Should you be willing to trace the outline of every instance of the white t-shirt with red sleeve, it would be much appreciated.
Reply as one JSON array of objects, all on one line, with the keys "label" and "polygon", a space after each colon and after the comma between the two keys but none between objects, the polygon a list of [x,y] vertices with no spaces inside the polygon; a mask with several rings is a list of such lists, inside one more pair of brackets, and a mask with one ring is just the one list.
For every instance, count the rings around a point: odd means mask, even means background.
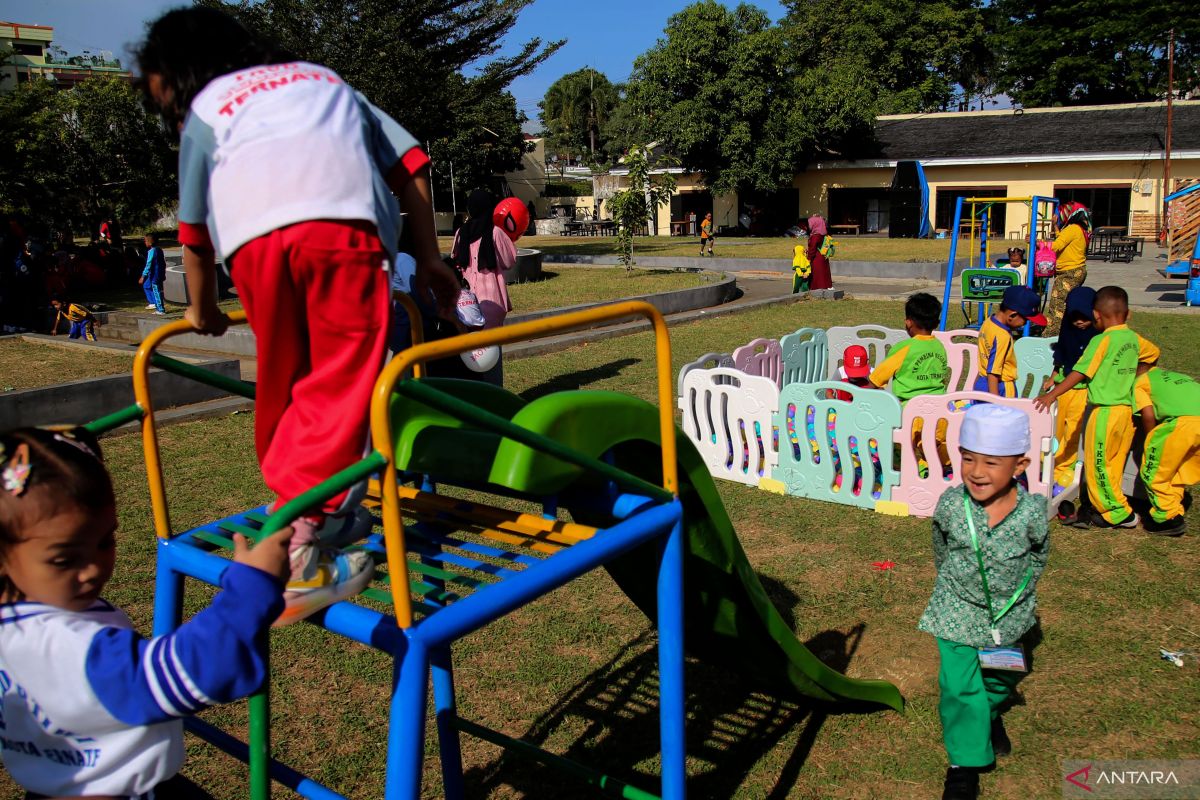
[{"label": "white t-shirt with red sleeve", "polygon": [[387,252],[394,257],[401,224],[398,204],[384,177],[398,165],[410,176],[429,162],[413,136],[327,68],[304,61],[254,67],[217,77],[194,98],[182,129],[179,169],[180,191],[180,242],[192,246],[212,246],[223,258],[230,258],[244,243],[294,223],[320,219],[372,221]]}]

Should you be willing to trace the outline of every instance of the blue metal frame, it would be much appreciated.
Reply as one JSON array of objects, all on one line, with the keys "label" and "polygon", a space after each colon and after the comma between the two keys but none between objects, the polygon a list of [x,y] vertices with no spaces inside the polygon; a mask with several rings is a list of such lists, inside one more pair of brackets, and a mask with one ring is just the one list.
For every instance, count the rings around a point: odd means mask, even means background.
[{"label": "blue metal frame", "polygon": [[[954,278],[964,197],[957,197],[955,208],[949,257],[947,267],[939,329],[946,331]],[[1033,260],[1036,252],[1038,225],[1041,204],[1046,203],[1051,210],[1057,208],[1059,201],[1055,198],[1034,195],[1030,201],[1030,230],[1026,264],[1026,285],[1033,289],[1035,282]],[[988,232],[987,220],[989,212],[986,207],[981,214],[982,222],[980,240],[980,266],[986,266],[985,260]],[[979,304],[977,325],[981,326],[985,318],[984,304]],[[1022,334],[1028,335],[1031,326],[1027,321]]]},{"label": "blue metal frame", "polygon": [[[491,566],[491,574],[500,579],[448,604],[426,603],[421,609],[427,613],[410,628],[401,630],[393,617],[344,600],[309,618],[308,622],[391,655],[394,661],[387,753],[385,800],[419,799],[422,779],[427,688],[432,681],[445,797],[462,798],[464,786],[451,649],[452,643],[648,541],[661,542],[657,583],[660,687],[660,730],[662,753],[662,797],[674,800],[686,797],[684,658],[683,645],[683,511],[679,499],[664,503],[633,495],[614,495],[611,514],[621,521],[587,539],[545,558],[516,556],[522,571]],[[216,553],[208,538],[229,536],[227,524],[256,527],[266,513],[262,508],[218,520],[169,539],[159,539],[154,634],[164,635],[182,624],[183,579],[191,578],[217,586],[230,561]],[[473,569],[483,564],[463,555],[464,543],[427,532],[421,536],[433,545],[426,552],[414,547],[409,555],[435,563],[456,563]],[[269,776],[309,799],[333,800],[341,795],[274,760],[268,760]],[[189,719],[188,729],[238,759],[249,761],[251,747],[201,720]],[[484,556],[503,551],[474,543],[474,552]],[[382,543],[377,535],[368,540],[367,548],[381,551]],[[442,544],[452,544],[460,553],[446,552]]]}]

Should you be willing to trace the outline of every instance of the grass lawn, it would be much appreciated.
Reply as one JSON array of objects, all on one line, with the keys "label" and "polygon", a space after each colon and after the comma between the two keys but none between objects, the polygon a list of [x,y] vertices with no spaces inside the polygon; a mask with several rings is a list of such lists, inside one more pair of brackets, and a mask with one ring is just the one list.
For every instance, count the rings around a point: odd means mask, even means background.
[{"label": "grass lawn", "polygon": [[[719,669],[688,662],[690,792],[697,798],[926,798],[938,796],[945,765],[937,713],[937,655],[934,640],[914,628],[934,583],[928,521],[887,517],[843,506],[783,497],[725,482],[718,487],[752,563],[781,611],[816,654],[853,676],[886,678],[899,685],[909,703],[907,712],[850,713],[775,700]],[[1190,535],[1167,541],[1135,532],[1085,532],[1052,525],[1053,552],[1038,591],[1044,632],[1033,673],[1022,685],[1023,701],[1006,718],[1016,752],[983,780],[984,797],[1059,798],[1063,758],[1194,758],[1200,750],[1200,672],[1191,658],[1181,670],[1159,659],[1158,648],[1200,651],[1200,593],[1194,566],[1200,555],[1200,512],[1192,511]],[[603,572],[596,571],[458,643],[454,652],[462,714],[648,789],[657,789],[654,630]],[[381,797],[390,665],[381,655],[301,624],[273,633],[276,754],[353,799]],[[250,414],[169,427],[161,431],[174,526],[180,529],[250,507],[268,498],[255,465]],[[578,387],[613,389],[652,399],[652,336],[639,334],[507,364],[508,386],[529,398]],[[121,519],[119,564],[106,598],[128,610],[141,631],[150,630],[155,551],[139,437],[123,436],[104,441],[115,482]],[[779,336],[803,325],[902,324],[898,302],[806,302],[690,323],[672,329],[674,369],[706,351],[728,350],[756,336]],[[600,797],[580,784],[464,736],[467,796],[482,798]],[[1162,346],[1164,367],[1194,371],[1200,327],[1146,311],[1136,316],[1136,329]],[[245,797],[244,769],[191,738],[186,773],[222,800]],[[206,717],[245,736],[245,703],[208,711]],[[432,725],[426,743],[426,798],[442,796]],[[190,610],[197,610],[209,594],[197,587],[187,593]],[[897,562],[892,571],[874,572],[870,564],[885,558]]]},{"label": "grass lawn", "polygon": [[35,388],[63,382],[122,373],[131,370],[132,355],[98,349],[35,343],[16,337],[0,339],[0,391]]},{"label": "grass lawn", "polygon": [[[834,260],[863,261],[929,262],[947,261],[949,255],[950,240],[924,240],[865,237],[834,237],[838,243]],[[797,240],[782,237],[754,238],[718,237],[715,246],[716,256],[728,258],[764,258],[791,259]],[[518,243],[518,247],[538,249],[548,254],[616,255],[615,237],[524,236]],[[687,237],[637,237],[634,244],[635,261],[638,256],[696,256],[698,252],[698,239]],[[1028,249],[1028,242],[997,240],[992,241],[993,259],[1005,255],[1008,247],[1019,246]],[[439,241],[443,251],[449,252],[453,238],[443,237]],[[966,255],[966,240],[960,243],[960,255]]]}]

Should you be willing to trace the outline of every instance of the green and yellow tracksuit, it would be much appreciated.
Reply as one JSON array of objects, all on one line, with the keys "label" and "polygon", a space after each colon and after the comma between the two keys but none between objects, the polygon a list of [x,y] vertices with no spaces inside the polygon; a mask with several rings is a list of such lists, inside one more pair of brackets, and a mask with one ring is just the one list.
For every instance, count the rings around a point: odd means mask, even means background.
[{"label": "green and yellow tracksuit", "polygon": [[1118,524],[1126,520],[1133,512],[1121,488],[1121,479],[1133,440],[1133,426],[1131,400],[1138,364],[1155,364],[1159,355],[1158,348],[1123,324],[1107,328],[1092,339],[1072,370],[1081,373],[1089,380],[1087,392],[1088,413],[1084,435],[1084,471],[1089,500],[1094,510],[1111,524]]},{"label": "green and yellow tracksuit", "polygon": [[1155,368],[1135,380],[1133,408],[1139,411],[1151,406],[1157,424],[1147,436],[1140,473],[1151,500],[1151,516],[1157,523],[1184,515],[1183,499],[1186,486],[1200,483],[1200,384],[1188,376]]}]

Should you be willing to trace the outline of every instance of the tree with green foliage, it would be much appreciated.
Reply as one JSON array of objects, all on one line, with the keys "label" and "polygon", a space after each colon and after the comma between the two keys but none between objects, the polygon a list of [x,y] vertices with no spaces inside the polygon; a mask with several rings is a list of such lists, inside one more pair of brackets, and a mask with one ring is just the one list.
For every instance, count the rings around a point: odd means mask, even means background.
[{"label": "tree with green foliage", "polygon": [[587,153],[592,161],[597,161],[597,154],[604,150],[604,129],[619,99],[619,91],[604,74],[589,66],[561,77],[548,88],[543,100],[539,102],[540,118],[547,134],[547,144],[550,151],[566,155]]},{"label": "tree with green foliage", "polygon": [[82,233],[93,231],[100,216],[110,210],[128,226],[148,225],[158,218],[177,193],[176,177],[177,159],[170,140],[157,117],[146,114],[139,95],[127,81],[109,78],[94,78],[62,92],[45,81],[32,81],[0,95],[0,210],[26,216],[36,225]]},{"label": "tree with green foliage", "polygon": [[633,269],[633,237],[638,229],[651,224],[651,215],[657,209],[669,204],[677,183],[669,173],[651,177],[646,147],[634,147],[625,158],[625,165],[628,170],[628,185],[626,189],[617,192],[606,202],[617,225],[617,246],[619,259],[629,271]]},{"label": "tree with green foliage", "polygon": [[874,110],[878,114],[944,111],[956,107],[965,85],[975,89],[983,64],[987,59],[987,40],[983,13],[979,0],[783,0],[789,11],[780,24],[785,34],[789,71],[816,69],[832,80],[845,79],[860,83],[875,95]]},{"label": "tree with green foliage", "polygon": [[789,124],[795,110],[791,83],[781,69],[783,37],[762,10],[743,4],[732,11],[714,0],[701,0],[669,18],[664,39],[636,59],[631,80],[635,85],[632,96],[637,109],[647,118],[650,134],[690,170],[701,172],[714,192],[726,192],[743,186],[770,190],[792,179],[802,149]]},{"label": "tree with green foliage", "polygon": [[488,185],[494,175],[518,167],[524,148],[521,126],[524,120],[507,88],[515,78],[530,72],[564,44],[530,39],[512,56],[494,57],[518,16],[533,0],[275,0],[198,0],[205,4],[230,11],[246,25],[298,57],[330,67],[430,147],[435,169],[445,174],[452,160],[459,187]]},{"label": "tree with green foliage", "polygon": [[1053,3],[1047,0],[996,0],[990,10],[994,16],[991,44],[998,62],[994,79],[998,89],[1026,107],[1118,103],[1161,100],[1167,91],[1167,56],[1168,28],[1176,29],[1175,90],[1191,90],[1200,85],[1200,18],[1191,0],[1089,0],[1070,4]]}]

